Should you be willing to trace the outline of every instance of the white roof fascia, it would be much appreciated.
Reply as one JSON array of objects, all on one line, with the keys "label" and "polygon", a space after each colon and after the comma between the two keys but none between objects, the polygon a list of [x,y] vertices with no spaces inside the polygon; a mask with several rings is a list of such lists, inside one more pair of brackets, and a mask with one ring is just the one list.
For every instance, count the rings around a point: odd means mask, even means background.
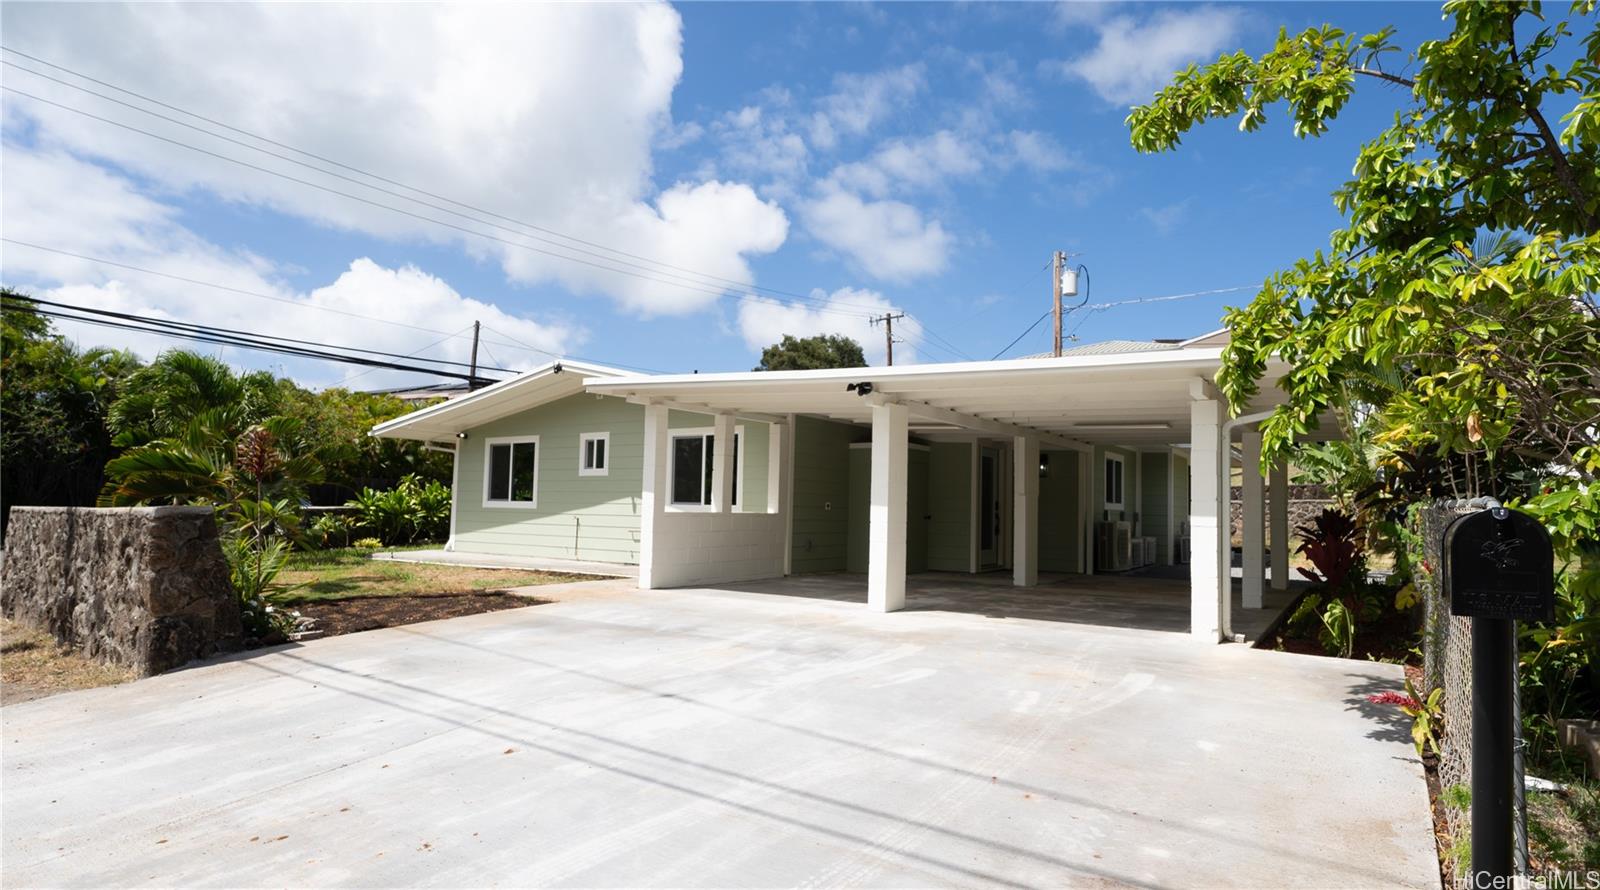
[{"label": "white roof fascia", "polygon": [[719,384],[769,383],[814,383],[834,380],[847,383],[865,380],[886,383],[899,379],[925,380],[1039,374],[1055,370],[1109,370],[1132,367],[1205,367],[1219,365],[1222,348],[1180,350],[1173,349],[1130,353],[1069,356],[1033,359],[838,369],[626,376],[585,381],[586,387],[595,392],[644,391],[659,389],[710,387]]},{"label": "white roof fascia", "polygon": [[417,410],[374,426],[369,432],[370,436],[405,438],[394,434],[409,427],[491,401],[497,401],[534,382],[544,379],[557,372],[572,373],[580,380],[580,386],[592,379],[602,380],[613,377],[627,376],[630,372],[605,366],[568,360],[553,361],[463,396]]}]

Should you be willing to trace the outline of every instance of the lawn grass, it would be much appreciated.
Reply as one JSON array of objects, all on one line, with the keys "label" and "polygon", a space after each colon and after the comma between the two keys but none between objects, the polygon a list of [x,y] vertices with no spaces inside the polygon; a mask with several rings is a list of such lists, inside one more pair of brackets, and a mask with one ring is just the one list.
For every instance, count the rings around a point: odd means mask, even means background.
[{"label": "lawn grass", "polygon": [[7,619],[0,619],[0,704],[9,704],[72,690],[119,684],[136,678],[130,670],[93,661],[59,644],[50,634],[30,628]]},{"label": "lawn grass", "polygon": [[423,564],[370,559],[372,550],[345,548],[295,552],[276,581],[284,588],[270,597],[275,602],[287,606],[374,596],[410,596],[477,593],[492,590],[584,580],[594,580],[592,576],[526,570],[477,568],[464,566]]},{"label": "lawn grass", "polygon": [[1538,871],[1600,871],[1600,779],[1589,774],[1581,758],[1573,752],[1547,752],[1544,762],[1529,765],[1528,772],[1550,778],[1563,786],[1560,792],[1528,792],[1527,797],[1527,823],[1531,857]]}]

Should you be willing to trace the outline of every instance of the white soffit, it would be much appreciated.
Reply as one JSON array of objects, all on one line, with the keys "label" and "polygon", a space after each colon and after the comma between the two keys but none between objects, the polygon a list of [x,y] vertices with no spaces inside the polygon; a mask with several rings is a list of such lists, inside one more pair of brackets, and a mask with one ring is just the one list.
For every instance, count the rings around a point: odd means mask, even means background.
[{"label": "white soffit", "polygon": [[[1189,441],[1191,381],[1213,378],[1220,364],[1221,348],[1196,348],[1110,355],[1084,355],[1042,359],[825,370],[596,378],[585,383],[592,393],[690,403],[727,411],[770,414],[806,414],[862,424],[870,420],[871,406],[847,385],[870,382],[874,393],[897,400],[924,404],[987,420],[1013,424],[1080,441],[1141,445],[1166,445]],[[1282,394],[1269,383],[1247,409],[1251,412],[1270,408],[1282,401]],[[1284,364],[1271,365],[1267,378],[1272,381],[1288,369]]]}]

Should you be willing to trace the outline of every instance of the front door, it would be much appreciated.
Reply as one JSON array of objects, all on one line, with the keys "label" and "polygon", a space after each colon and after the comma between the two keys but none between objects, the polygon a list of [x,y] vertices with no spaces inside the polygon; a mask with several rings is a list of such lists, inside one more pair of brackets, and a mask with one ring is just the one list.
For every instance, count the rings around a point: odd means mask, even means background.
[{"label": "front door", "polygon": [[978,560],[980,568],[998,565],[1001,543],[1000,455],[997,449],[983,447],[980,451],[979,469],[978,532]]}]

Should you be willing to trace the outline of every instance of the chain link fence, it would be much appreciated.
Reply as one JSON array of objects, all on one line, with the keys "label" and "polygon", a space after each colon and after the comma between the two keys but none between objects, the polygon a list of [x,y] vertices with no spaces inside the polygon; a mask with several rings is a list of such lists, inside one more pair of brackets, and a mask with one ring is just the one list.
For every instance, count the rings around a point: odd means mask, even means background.
[{"label": "chain link fence", "polygon": [[[1470,810],[1472,722],[1472,681],[1471,618],[1451,616],[1449,603],[1438,583],[1442,569],[1444,533],[1453,519],[1499,505],[1488,498],[1465,500],[1442,500],[1424,505],[1414,513],[1424,562],[1414,579],[1423,607],[1423,683],[1418,696],[1425,699],[1433,689],[1442,689],[1443,727],[1438,734],[1439,748],[1438,776],[1442,811],[1457,883],[1469,878]],[[1520,700],[1514,699],[1518,719],[1514,721],[1516,758],[1513,768],[1514,863],[1518,875],[1527,875],[1528,854],[1520,710]]]}]

